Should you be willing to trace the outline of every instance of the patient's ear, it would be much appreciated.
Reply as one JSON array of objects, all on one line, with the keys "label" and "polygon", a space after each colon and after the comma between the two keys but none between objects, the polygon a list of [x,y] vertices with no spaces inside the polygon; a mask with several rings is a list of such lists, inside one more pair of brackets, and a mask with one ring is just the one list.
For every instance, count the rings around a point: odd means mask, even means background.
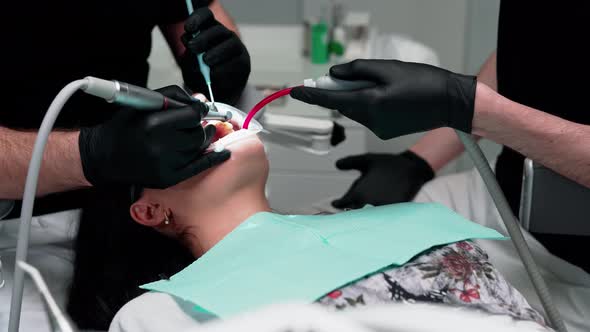
[{"label": "patient's ear", "polygon": [[145,226],[152,227],[156,227],[160,225],[165,219],[164,211],[163,207],[159,204],[152,203],[148,201],[144,196],[130,206],[130,215],[136,222]]}]

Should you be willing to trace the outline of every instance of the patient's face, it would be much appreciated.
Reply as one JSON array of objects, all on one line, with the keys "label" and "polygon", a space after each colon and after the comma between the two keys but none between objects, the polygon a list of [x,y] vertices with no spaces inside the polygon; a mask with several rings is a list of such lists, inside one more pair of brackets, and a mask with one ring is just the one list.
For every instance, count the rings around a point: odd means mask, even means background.
[{"label": "patient's face", "polygon": [[[232,152],[229,160],[221,164],[165,190],[145,189],[144,196],[154,203],[160,204],[171,210],[176,215],[189,215],[195,212],[192,210],[217,203],[226,201],[235,191],[250,190],[263,194],[268,174],[269,166],[264,147],[259,137],[255,135],[225,146]],[[217,133],[215,140],[230,134],[235,130],[239,129],[235,124],[229,127],[221,123],[216,123]]]}]

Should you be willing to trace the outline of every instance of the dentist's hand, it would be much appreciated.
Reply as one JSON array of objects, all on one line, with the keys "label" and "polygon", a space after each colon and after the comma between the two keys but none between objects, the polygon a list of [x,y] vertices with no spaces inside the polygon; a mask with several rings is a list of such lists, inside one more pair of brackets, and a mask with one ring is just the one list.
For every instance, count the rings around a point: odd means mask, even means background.
[{"label": "dentist's hand", "polygon": [[216,100],[229,104],[235,104],[241,95],[249,76],[251,67],[249,53],[237,34],[231,31],[217,21],[209,8],[203,7],[196,10],[187,20],[185,24],[185,33],[181,38],[187,50],[180,60],[184,79],[187,85],[194,91],[206,92],[209,100],[208,89],[198,66],[197,55],[204,52],[204,61],[210,68],[213,93]]},{"label": "dentist's hand", "polygon": [[476,89],[476,77],[457,74],[429,65],[403,62],[395,60],[357,60],[349,63],[332,67],[329,74],[335,78],[346,80],[364,80],[376,83],[375,87],[351,91],[332,91],[302,87],[292,89],[291,96],[304,102],[338,110],[344,115],[364,125],[382,139],[388,139],[408,134],[444,127],[451,127],[469,133],[471,133]]},{"label": "dentist's hand", "polygon": [[201,120],[208,110],[205,104],[191,101],[187,94],[178,86],[171,86],[158,90],[169,98],[191,105],[182,108],[157,111],[147,111],[128,108],[122,108],[106,123],[94,127],[81,129],[79,137],[79,145],[83,171],[87,180],[95,186],[138,185],[148,188],[167,188],[227,160],[230,156],[229,151],[203,154],[204,150],[208,147],[215,133],[215,126],[202,127]]},{"label": "dentist's hand", "polygon": [[331,203],[334,207],[340,209],[354,209],[361,208],[368,204],[376,206],[411,201],[423,185],[434,177],[434,172],[428,163],[411,151],[407,151],[399,155],[389,154],[367,154],[343,158],[337,161],[336,167],[342,170],[357,170],[361,172],[360,176],[352,185],[348,192],[341,198]]}]

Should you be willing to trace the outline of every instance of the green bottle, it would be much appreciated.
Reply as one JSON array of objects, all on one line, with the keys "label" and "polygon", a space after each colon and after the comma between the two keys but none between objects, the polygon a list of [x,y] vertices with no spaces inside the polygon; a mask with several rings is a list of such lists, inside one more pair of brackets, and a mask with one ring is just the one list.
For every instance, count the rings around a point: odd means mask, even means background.
[{"label": "green bottle", "polygon": [[324,64],[329,62],[329,30],[327,25],[324,20],[320,20],[311,26],[311,62],[315,64]]}]

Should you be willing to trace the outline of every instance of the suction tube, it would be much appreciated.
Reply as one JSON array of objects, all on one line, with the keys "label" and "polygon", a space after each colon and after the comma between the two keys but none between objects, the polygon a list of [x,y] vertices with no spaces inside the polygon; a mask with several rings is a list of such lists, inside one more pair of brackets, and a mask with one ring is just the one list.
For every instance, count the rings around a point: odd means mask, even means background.
[{"label": "suction tube", "polygon": [[248,129],[250,123],[256,114],[268,104],[277,99],[290,94],[291,90],[295,87],[290,87],[276,92],[265,98],[254,106],[250,112],[247,115],[242,128]]},{"label": "suction tube", "polygon": [[[347,91],[360,89],[375,86],[374,83],[367,81],[348,81],[336,79],[328,75],[326,75],[316,79],[305,79],[303,86],[331,90],[342,90]],[[279,91],[278,91],[265,98],[253,107],[245,121],[243,128],[247,129],[251,120],[260,110],[273,101],[289,94],[294,87],[290,87]]]},{"label": "suction tube", "polygon": [[511,239],[526,269],[544,308],[552,326],[559,332],[566,332],[567,330],[561,316],[554,303],[548,288],[536,264],[524,237],[517,219],[514,215],[505,196],[502,191],[490,166],[482,151],[471,135],[456,130],[456,133],[463,144],[484,182],[500,214]]}]

